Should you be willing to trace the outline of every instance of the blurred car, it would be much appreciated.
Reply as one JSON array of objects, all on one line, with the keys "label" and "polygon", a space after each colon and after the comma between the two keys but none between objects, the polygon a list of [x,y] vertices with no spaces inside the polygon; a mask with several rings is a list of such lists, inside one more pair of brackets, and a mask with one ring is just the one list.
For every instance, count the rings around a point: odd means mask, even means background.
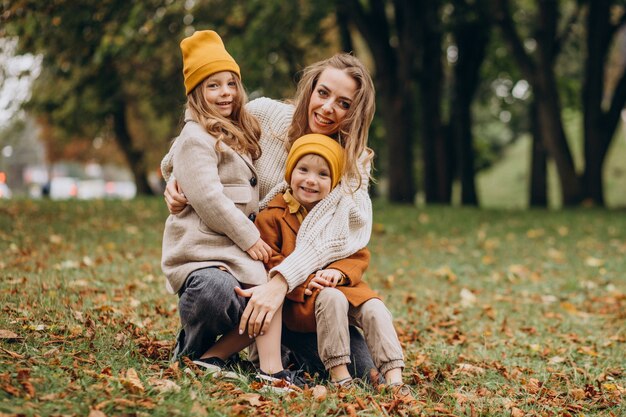
[{"label": "blurred car", "polygon": [[105,181],[100,179],[92,179],[88,180],[82,180],[78,182],[77,197],[80,199],[100,199],[106,197],[106,188]]},{"label": "blurred car", "polygon": [[78,194],[78,179],[71,177],[55,177],[50,181],[49,190],[49,195],[51,199],[56,200],[76,198]]},{"label": "blurred car", "polygon": [[9,187],[4,183],[0,183],[0,199],[9,199],[12,197],[12,193]]},{"label": "blurred car", "polygon": [[134,182],[130,181],[107,181],[105,187],[105,193],[108,198],[131,199],[135,197],[136,193],[136,186]]}]

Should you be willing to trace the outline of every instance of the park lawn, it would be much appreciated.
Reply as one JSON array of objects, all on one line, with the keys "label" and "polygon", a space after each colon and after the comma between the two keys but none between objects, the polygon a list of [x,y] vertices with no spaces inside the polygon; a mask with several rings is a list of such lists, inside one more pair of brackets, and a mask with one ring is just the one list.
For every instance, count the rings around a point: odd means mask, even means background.
[{"label": "park lawn", "polygon": [[422,403],[412,407],[393,402],[388,394],[361,387],[345,392],[317,389],[287,396],[261,395],[253,382],[230,383],[196,376],[167,361],[178,325],[176,297],[166,292],[160,267],[161,237],[166,213],[162,198],[127,201],[58,202],[18,200],[0,202],[0,415],[73,415],[99,417],[104,415],[293,416],[305,415],[578,416],[626,416],[626,212],[590,209],[561,211],[515,211],[441,207],[413,208],[376,202],[374,232],[371,240],[372,262],[366,278],[384,298],[395,317],[396,328],[405,349],[407,367],[403,375]]}]

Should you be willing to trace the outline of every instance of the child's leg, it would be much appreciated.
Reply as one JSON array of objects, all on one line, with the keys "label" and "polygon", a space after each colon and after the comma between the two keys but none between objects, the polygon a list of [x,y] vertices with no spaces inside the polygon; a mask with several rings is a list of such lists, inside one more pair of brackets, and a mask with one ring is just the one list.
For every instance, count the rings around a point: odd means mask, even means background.
[{"label": "child's leg", "polygon": [[370,299],[357,308],[350,308],[350,318],[353,323],[363,329],[364,335],[376,366],[385,377],[387,384],[402,383],[402,370],[404,366],[402,349],[393,325],[393,319],[391,314],[382,301],[378,299]]},{"label": "child's leg", "polygon": [[335,288],[327,287],[320,291],[316,299],[315,306],[315,310],[318,340],[318,349],[319,355],[326,369],[329,371],[331,380],[336,382],[350,377],[347,366],[350,362],[350,341],[348,317],[348,312],[349,304],[344,294]]},{"label": "child's leg", "polygon": [[282,312],[282,307],[275,312],[267,332],[261,336],[257,336],[255,340],[259,357],[260,369],[267,374],[274,374],[283,370],[281,351]]},{"label": "child's leg", "polygon": [[252,341],[247,334],[240,335],[238,327],[236,327],[225,334],[203,354],[201,358],[217,357],[223,360],[227,359],[232,355],[239,352],[252,343]]}]

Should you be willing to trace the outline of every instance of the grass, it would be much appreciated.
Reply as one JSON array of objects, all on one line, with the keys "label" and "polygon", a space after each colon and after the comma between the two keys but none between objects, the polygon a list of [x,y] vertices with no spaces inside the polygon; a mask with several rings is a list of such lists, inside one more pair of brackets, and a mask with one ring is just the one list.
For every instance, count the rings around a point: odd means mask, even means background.
[{"label": "grass", "polygon": [[[530,136],[524,136],[508,147],[500,160],[487,170],[480,172],[476,177],[478,195],[482,206],[489,208],[524,208],[528,206],[530,168],[531,140]],[[626,208],[626,170],[623,162],[626,158],[626,132],[621,128],[613,139],[605,161],[603,174],[604,180],[605,203],[608,208]],[[566,111],[563,116],[572,154],[578,173],[582,172],[584,167],[583,150],[580,126],[582,122],[579,114]],[[550,162],[548,166],[548,203],[551,208],[559,208],[561,197],[559,180],[554,163]]]},{"label": "grass", "polygon": [[374,231],[370,246],[373,256],[367,280],[382,294],[394,317],[408,363],[403,375],[423,404],[413,408],[396,404],[385,394],[362,387],[350,392],[312,391],[285,397],[260,394],[252,382],[231,383],[193,376],[167,361],[178,324],[176,298],[166,292],[160,266],[160,247],[165,208],[160,198],[129,201],[58,202],[17,200],[0,202],[0,416],[101,415],[201,415],[210,416],[233,415],[321,415],[590,416],[626,416],[626,354],[626,218],[621,211],[583,210],[547,211],[483,210],[445,207],[411,208],[376,202]]}]

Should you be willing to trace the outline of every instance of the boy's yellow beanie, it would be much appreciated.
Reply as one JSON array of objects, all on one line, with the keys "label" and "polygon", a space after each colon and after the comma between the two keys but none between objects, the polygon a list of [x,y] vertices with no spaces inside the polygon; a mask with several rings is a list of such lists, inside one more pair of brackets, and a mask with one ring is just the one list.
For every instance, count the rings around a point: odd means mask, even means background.
[{"label": "boy's yellow beanie", "polygon": [[331,173],[331,189],[337,185],[343,173],[344,157],[344,151],[342,147],[338,142],[327,136],[319,134],[307,134],[297,139],[293,144],[287,157],[285,173],[285,179],[289,185],[292,173],[298,161],[304,156],[308,154],[313,154],[318,155],[326,160],[329,166]]},{"label": "boy's yellow beanie", "polygon": [[197,31],[192,35],[182,40],[180,44],[183,58],[183,63],[184,85],[188,95],[199,83],[212,74],[223,71],[232,71],[241,79],[240,69],[237,63],[226,50],[221,38],[215,31],[209,30]]}]

